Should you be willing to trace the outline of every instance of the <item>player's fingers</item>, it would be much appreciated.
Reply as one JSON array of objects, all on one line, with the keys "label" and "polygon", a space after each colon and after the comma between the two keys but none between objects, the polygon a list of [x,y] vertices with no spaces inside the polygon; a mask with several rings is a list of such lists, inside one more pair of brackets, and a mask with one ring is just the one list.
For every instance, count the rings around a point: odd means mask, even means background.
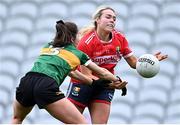
[{"label": "player's fingers", "polygon": [[117,84],[122,84],[124,82],[120,81],[117,81],[113,83]]},{"label": "player's fingers", "polygon": [[125,81],[122,82],[118,84],[115,84],[115,88],[117,89],[121,89],[125,87],[127,84],[127,82]]},{"label": "player's fingers", "polygon": [[124,88],[127,84],[127,82],[125,81],[121,82],[116,82],[110,83],[108,88],[115,89],[120,89]]},{"label": "player's fingers", "polygon": [[155,55],[158,60],[160,61],[165,59],[169,56],[167,55],[162,55],[161,52],[157,52]]},{"label": "player's fingers", "polygon": [[157,52],[156,54],[155,52],[155,56],[157,56],[161,54],[161,52]]},{"label": "player's fingers", "polygon": [[119,89],[119,85],[121,84],[117,83],[119,84],[114,83],[110,83],[108,88],[113,89]]},{"label": "player's fingers", "polygon": [[121,89],[125,87],[126,87],[127,83],[125,80],[124,82],[123,82],[119,85],[119,89]]},{"label": "player's fingers", "polygon": [[165,59],[169,56],[168,55],[164,55],[161,57],[162,58],[158,60],[160,61]]}]

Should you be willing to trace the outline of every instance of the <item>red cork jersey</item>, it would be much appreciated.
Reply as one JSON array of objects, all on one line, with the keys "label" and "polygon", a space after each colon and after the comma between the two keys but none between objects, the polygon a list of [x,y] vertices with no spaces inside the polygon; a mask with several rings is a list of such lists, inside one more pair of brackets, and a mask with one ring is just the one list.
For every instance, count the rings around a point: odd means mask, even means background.
[{"label": "red cork jersey", "polygon": [[112,33],[112,38],[110,41],[106,42],[105,43],[98,38],[96,31],[93,31],[89,33],[82,37],[78,44],[77,48],[87,54],[91,59],[94,62],[101,67],[105,68],[111,72],[114,73],[114,68],[121,59],[122,57],[126,58],[132,55],[132,51],[129,47],[128,42],[124,36],[121,33],[114,30]]}]

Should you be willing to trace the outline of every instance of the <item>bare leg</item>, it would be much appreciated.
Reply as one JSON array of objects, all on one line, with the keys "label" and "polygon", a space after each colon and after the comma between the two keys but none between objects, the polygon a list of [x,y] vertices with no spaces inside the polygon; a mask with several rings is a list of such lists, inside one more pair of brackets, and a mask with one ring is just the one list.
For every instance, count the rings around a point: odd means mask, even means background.
[{"label": "bare leg", "polygon": [[110,105],[103,103],[92,103],[89,108],[90,113],[92,121],[92,124],[107,124],[110,112]]},{"label": "bare leg", "polygon": [[14,111],[14,112],[12,120],[12,124],[21,124],[27,115],[32,109],[34,107],[25,107],[20,104],[17,100],[15,100],[13,105]]},{"label": "bare leg", "polygon": [[74,104],[71,103],[68,99],[64,98],[60,100],[48,105],[45,109],[54,117],[59,120],[63,122],[69,124],[67,123],[76,124],[87,124],[85,117],[82,115],[74,105]]},{"label": "bare leg", "polygon": [[83,113],[85,108],[82,108],[74,104],[77,109],[81,112],[82,115]]}]

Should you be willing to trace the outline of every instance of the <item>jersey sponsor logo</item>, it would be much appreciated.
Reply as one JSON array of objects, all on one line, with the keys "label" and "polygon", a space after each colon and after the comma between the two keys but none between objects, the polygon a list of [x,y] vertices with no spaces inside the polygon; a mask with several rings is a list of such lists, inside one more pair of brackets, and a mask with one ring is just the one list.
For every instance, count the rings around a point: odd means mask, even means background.
[{"label": "jersey sponsor logo", "polygon": [[79,87],[74,87],[72,91],[72,95],[77,96],[79,95],[80,89]]},{"label": "jersey sponsor logo", "polygon": [[117,64],[117,62],[122,58],[116,55],[111,55],[109,56],[104,56],[98,57],[93,59],[93,63],[94,61],[97,65],[106,64]]}]

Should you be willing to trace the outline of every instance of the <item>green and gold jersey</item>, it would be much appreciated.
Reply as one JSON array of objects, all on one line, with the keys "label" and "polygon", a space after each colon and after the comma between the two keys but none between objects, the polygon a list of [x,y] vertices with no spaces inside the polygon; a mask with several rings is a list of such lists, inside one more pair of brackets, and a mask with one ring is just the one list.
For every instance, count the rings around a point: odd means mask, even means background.
[{"label": "green and gold jersey", "polygon": [[45,74],[51,77],[57,81],[58,85],[62,85],[61,84],[69,73],[70,71],[74,70],[80,65],[88,65],[90,61],[89,57],[84,53],[76,49],[74,45],[71,44],[64,47],[57,47],[55,48],[51,46],[53,45],[48,44],[43,48],[42,47],[41,51],[40,55],[34,64],[33,68],[31,70],[32,72],[36,72]]}]

